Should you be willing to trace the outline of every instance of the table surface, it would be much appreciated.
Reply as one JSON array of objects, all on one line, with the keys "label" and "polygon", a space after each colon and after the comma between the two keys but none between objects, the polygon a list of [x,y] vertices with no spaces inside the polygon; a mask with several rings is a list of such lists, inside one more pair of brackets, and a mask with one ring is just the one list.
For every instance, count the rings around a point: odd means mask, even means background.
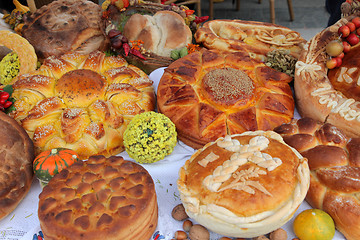
[{"label": "table surface", "polygon": [[[180,168],[185,162],[195,151],[195,150],[179,141],[172,153],[163,160],[155,163],[142,165],[150,174],[154,181],[158,200],[159,210],[159,214],[158,227],[151,239],[171,239],[176,231],[182,229],[182,222],[177,221],[172,218],[171,213],[174,206],[181,203],[178,192],[176,182],[178,178],[178,172]],[[40,185],[37,179],[34,179],[32,186],[28,194],[15,210],[0,222],[0,240],[5,239],[17,239],[26,240],[33,239],[33,235],[41,230],[39,224],[37,213],[38,203],[38,196],[41,191]],[[282,227],[288,232],[288,239],[296,238],[291,227],[295,216],[302,211],[311,207],[304,201],[299,208],[292,219]],[[154,82],[154,87],[156,90],[160,78],[164,69],[157,69],[149,76]],[[333,239],[338,240],[345,240],[342,234],[337,231]],[[125,151],[118,156],[123,156],[125,160],[132,160]],[[221,236],[211,232],[211,240],[219,239]],[[295,111],[295,118],[299,118],[297,111]]]}]

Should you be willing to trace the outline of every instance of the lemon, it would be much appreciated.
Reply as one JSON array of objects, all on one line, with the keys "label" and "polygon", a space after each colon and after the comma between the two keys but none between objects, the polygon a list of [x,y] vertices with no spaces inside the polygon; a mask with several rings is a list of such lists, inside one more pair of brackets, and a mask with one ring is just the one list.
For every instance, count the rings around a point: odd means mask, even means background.
[{"label": "lemon", "polygon": [[294,232],[297,237],[301,240],[331,240],[335,233],[335,225],[333,220],[330,215],[323,211],[319,209],[309,209],[300,213],[295,219],[293,225]]}]

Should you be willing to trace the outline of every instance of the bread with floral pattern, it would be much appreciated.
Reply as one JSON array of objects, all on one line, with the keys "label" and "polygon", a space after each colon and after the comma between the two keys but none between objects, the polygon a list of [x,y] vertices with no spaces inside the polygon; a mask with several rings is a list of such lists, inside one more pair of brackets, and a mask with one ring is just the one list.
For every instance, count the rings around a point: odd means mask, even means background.
[{"label": "bread with floral pattern", "polygon": [[67,54],[57,57],[48,57],[38,71],[20,77],[13,85],[16,111],[11,114],[25,129],[34,142],[36,153],[55,148],[62,147],[75,150],[81,159],[85,159],[94,154],[101,154],[108,156],[117,154],[124,150],[123,143],[123,133],[133,116],[144,111],[154,110],[155,98],[152,82],[145,73],[136,67],[129,65],[122,57],[106,56],[104,52],[96,51],[88,55],[83,55],[75,53]]},{"label": "bread with floral pattern", "polygon": [[193,148],[200,148],[206,144],[226,135],[230,135],[247,131],[262,130],[271,130],[275,127],[291,120],[294,113],[294,101],[289,83],[293,79],[285,73],[279,72],[250,57],[247,52],[223,52],[204,50],[193,53],[175,61],[166,69],[159,83],[157,93],[157,103],[159,112],[163,113],[173,121],[177,129],[179,139]]}]

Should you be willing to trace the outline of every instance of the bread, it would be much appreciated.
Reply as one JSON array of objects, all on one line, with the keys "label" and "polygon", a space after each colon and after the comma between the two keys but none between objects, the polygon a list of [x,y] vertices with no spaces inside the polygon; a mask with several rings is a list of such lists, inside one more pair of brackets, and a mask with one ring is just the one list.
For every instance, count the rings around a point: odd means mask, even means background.
[{"label": "bread", "polygon": [[[354,17],[355,15],[340,19],[336,24],[325,29],[316,35],[305,45],[304,50],[297,63],[296,63],[294,87],[298,111],[302,117],[309,117],[321,122],[331,123],[340,129],[350,137],[360,137],[360,106],[359,99],[360,83],[357,81],[359,73],[357,68],[352,67],[353,62],[357,66],[358,60],[354,59],[354,55],[358,55],[359,47],[352,47],[349,53],[346,53],[343,63],[338,70],[327,71],[326,62],[329,58],[325,49],[327,44],[331,41],[339,39],[338,28],[346,23]],[[341,72],[342,78],[336,77]],[[348,73],[354,70],[357,70],[352,74]],[[341,83],[338,81],[346,81]]]},{"label": "bread", "polygon": [[294,113],[294,102],[289,84],[292,78],[250,58],[246,52],[223,53],[215,51],[204,50],[190,54],[174,62],[166,69],[158,85],[157,98],[158,111],[164,114],[172,120],[176,126],[179,140],[194,148],[200,148],[206,144],[226,135],[230,135],[246,131],[261,130],[269,130],[283,123],[290,121]]},{"label": "bread", "polygon": [[33,176],[32,164],[34,159],[34,152],[33,143],[23,128],[13,119],[2,112],[0,112],[0,133],[2,137],[0,139],[0,211],[0,219],[2,219],[12,212],[27,194],[32,184]]},{"label": "bread", "polygon": [[39,70],[19,78],[13,86],[16,111],[11,114],[25,129],[35,144],[35,150],[37,154],[43,151],[59,147],[72,149],[78,153],[80,159],[85,159],[92,155],[101,154],[108,156],[115,155],[124,150],[123,141],[123,133],[134,115],[146,111],[154,110],[155,98],[152,82],[144,72],[129,64],[122,57],[107,56],[102,52],[97,51],[87,55],[82,55],[75,53],[63,55],[59,57],[48,57]]},{"label": "bread", "polygon": [[207,144],[201,149],[195,152],[179,171],[179,178],[177,182],[181,200],[189,217],[196,220],[200,224],[217,233],[231,237],[250,238],[266,234],[277,229],[289,221],[304,199],[309,186],[309,168],[306,160],[294,149],[285,144],[280,135],[270,131],[254,131],[224,137]]},{"label": "bread", "polygon": [[[20,64],[19,75],[24,74],[36,70],[37,64],[37,57],[35,51],[33,47],[26,39],[15,33],[7,30],[0,30],[0,48],[2,52],[7,49],[14,52],[18,55]],[[9,52],[5,52],[7,53],[0,57],[2,58]],[[4,84],[9,84],[8,82]]]},{"label": "bread", "polygon": [[294,57],[298,58],[302,49],[302,45],[307,42],[301,37],[299,33],[291,30],[285,27],[269,23],[251,21],[235,20],[212,20],[206,22],[198,29],[194,35],[196,42],[202,44],[209,49],[215,49],[223,51],[236,51],[241,50],[249,52],[253,58],[264,61],[264,59],[267,53],[275,49],[289,51]]},{"label": "bread", "polygon": [[113,156],[109,158],[99,155],[90,157],[87,161],[80,161],[63,170],[52,179],[39,195],[39,201],[38,214],[41,228],[45,239],[52,240],[88,239],[130,240],[140,240],[149,239],[157,226],[158,210],[156,194],[153,180],[147,171],[142,167],[134,162],[124,161],[122,157]]},{"label": "bread", "polygon": [[322,209],[328,213],[333,219],[338,230],[349,240],[355,240],[360,239],[360,227],[358,223],[360,219],[360,202],[357,196],[360,191],[360,138],[348,138],[343,132],[333,125],[328,123],[322,123],[310,118],[303,118],[299,120],[294,120],[290,123],[281,125],[273,130],[282,135],[285,142],[299,151],[308,161],[311,173],[310,178],[310,187],[305,200],[314,208]]},{"label": "bread", "polygon": [[93,2],[85,0],[57,0],[41,7],[28,17],[24,19],[24,25],[22,29],[22,34],[34,47],[38,57],[42,60],[50,56],[58,56],[71,51],[76,51],[82,54],[88,54],[93,51],[105,49],[107,43],[101,19],[102,13],[101,7],[97,4]]},{"label": "bread", "polygon": [[123,35],[131,41],[139,40],[143,41],[143,46],[145,50],[163,57],[170,57],[171,51],[176,49],[180,49],[187,46],[188,44],[192,42],[192,33],[190,29],[186,24],[184,19],[178,14],[172,11],[165,10],[156,12],[153,16],[149,15],[144,15],[137,13],[132,15],[124,25]]}]

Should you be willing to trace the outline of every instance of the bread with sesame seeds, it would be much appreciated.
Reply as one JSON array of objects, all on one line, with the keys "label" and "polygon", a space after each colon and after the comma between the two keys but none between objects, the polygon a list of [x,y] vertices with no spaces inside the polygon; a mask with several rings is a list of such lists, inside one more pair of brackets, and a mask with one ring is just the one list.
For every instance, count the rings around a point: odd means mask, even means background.
[{"label": "bread with sesame seeds", "polygon": [[135,162],[125,161],[122,157],[114,156],[108,158],[99,155],[90,157],[87,161],[80,161],[63,170],[52,178],[39,196],[38,216],[45,240],[65,240],[76,239],[97,240],[101,239],[118,240],[144,240],[150,238],[157,226],[158,214],[157,198],[153,180],[148,172],[141,166]]},{"label": "bread with sesame seeds", "polygon": [[293,79],[285,74],[277,71],[256,60],[251,59],[247,52],[224,52],[204,50],[186,56],[172,63],[165,71],[159,83],[157,94],[157,101],[158,111],[166,115],[175,123],[180,140],[192,147],[199,148],[210,142],[214,141],[218,138],[227,135],[256,130],[270,130],[277,126],[290,121],[294,113],[294,101],[289,83]]},{"label": "bread with sesame seeds", "polygon": [[27,194],[31,186],[33,178],[33,170],[32,165],[34,158],[34,147],[31,140],[23,128],[13,119],[0,110],[0,132],[1,136],[0,143],[0,219],[2,219],[14,210]]},{"label": "bread with sesame seeds", "polygon": [[85,159],[92,155],[101,154],[107,156],[116,155],[124,150],[123,141],[123,133],[134,115],[146,111],[154,110],[155,104],[155,95],[152,82],[145,73],[136,67],[129,65],[122,57],[106,56],[104,52],[96,51],[85,56],[78,53],[71,53],[45,59],[43,65],[36,71],[31,74],[21,76],[13,85],[14,91],[13,96],[15,100],[14,106],[17,110],[10,114],[22,125],[34,142],[36,154],[54,148],[68,148],[77,152],[80,159]]},{"label": "bread with sesame seeds", "polygon": [[83,0],[56,0],[38,9],[28,17],[24,19],[24,25],[22,29],[22,36],[26,38],[34,47],[39,59],[42,60],[50,56],[58,56],[71,51],[76,51],[82,54],[88,54],[93,51],[105,49],[108,43],[104,31],[101,19],[102,13],[101,7],[97,4],[91,1]]}]

